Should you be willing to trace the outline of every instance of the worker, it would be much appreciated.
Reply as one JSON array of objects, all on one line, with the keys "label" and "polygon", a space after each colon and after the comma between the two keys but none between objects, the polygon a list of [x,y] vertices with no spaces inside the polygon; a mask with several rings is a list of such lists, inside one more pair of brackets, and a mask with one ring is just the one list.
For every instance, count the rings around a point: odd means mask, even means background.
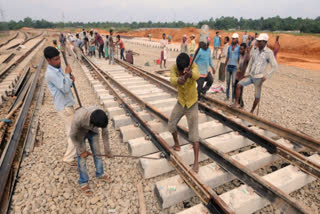
[{"label": "worker", "polygon": [[168,43],[170,44],[172,39],[171,35],[168,35]]},{"label": "worker", "polygon": [[66,43],[66,38],[62,32],[61,32],[59,36],[59,40],[61,49],[63,51],[65,51]]},{"label": "worker", "polygon": [[178,138],[177,125],[183,115],[186,115],[187,120],[188,124],[189,136],[189,140],[193,142],[194,156],[194,161],[193,170],[198,173],[199,167],[198,163],[199,147],[199,141],[198,118],[198,96],[196,86],[196,81],[199,79],[200,75],[197,64],[192,65],[191,69],[187,70],[190,63],[190,59],[188,55],[184,53],[180,53],[176,60],[176,65],[173,65],[171,69],[170,80],[171,84],[178,89],[178,101],[174,107],[171,113],[168,125],[169,130],[172,134],[174,140],[174,144],[173,148],[176,152],[181,150]]},{"label": "worker", "polygon": [[239,49],[240,49],[238,43],[239,35],[236,33],[235,32],[232,36],[232,42],[228,49],[227,56],[225,63],[225,67],[224,69],[226,72],[226,99],[224,100],[229,100],[230,84],[231,82],[232,92],[232,101],[234,101],[235,95],[235,89],[234,87],[236,72],[240,56]]},{"label": "worker", "polygon": [[[77,153],[77,157],[79,176],[79,182],[82,192],[88,195],[92,195],[92,191],[90,189],[88,185],[89,178],[86,165],[86,158],[92,154],[96,170],[96,175],[97,179],[110,183],[112,179],[108,176],[104,175],[104,171],[102,157],[98,155],[102,155],[99,143],[99,128],[103,129],[102,130],[102,136],[104,147],[104,152],[107,157],[111,158],[112,154],[110,149],[107,125],[108,125],[108,117],[104,111],[94,106],[88,107],[82,107],[75,112],[70,131],[70,136],[76,148]],[[87,139],[92,153],[86,151],[86,141]]]},{"label": "worker", "polygon": [[117,35],[117,40],[116,44],[118,44],[120,48],[120,59],[124,60],[125,62],[126,60],[124,56],[124,53],[125,49],[124,44],[120,36],[121,35]]},{"label": "worker", "polygon": [[57,41],[55,40],[53,40],[53,47],[55,47],[58,51],[59,49],[59,48],[57,44]]},{"label": "worker", "polygon": [[[247,66],[249,62],[249,55],[246,49],[247,49],[247,47],[246,43],[242,43],[240,46],[239,53],[240,51],[239,66],[237,67],[236,78],[234,87],[236,90],[238,82],[242,80],[244,76]],[[238,101],[238,103],[240,106],[240,108],[243,108],[244,106],[244,102],[242,97],[243,95],[243,88],[241,87],[240,93]]]},{"label": "worker", "polygon": [[[200,50],[199,51],[194,61],[197,65],[200,73],[200,77],[197,81],[198,100],[200,100],[201,96],[206,94],[206,93],[210,88],[213,82],[213,78],[211,72],[207,72],[209,71],[209,66],[210,66],[213,73],[214,74],[215,74],[215,70],[213,64],[211,56],[211,51],[209,47],[210,43],[200,42],[199,45]],[[204,87],[204,83],[206,83],[205,85]]]},{"label": "worker", "polygon": [[76,39],[74,45],[74,52],[75,52],[78,59],[78,61],[79,59],[81,63],[82,62],[82,58],[81,56],[83,52],[83,51],[82,47],[84,46],[84,42],[83,40],[79,38],[79,34],[76,34]]},{"label": "worker", "polygon": [[242,43],[247,43],[248,38],[247,31],[245,31],[243,36],[242,37]]},{"label": "worker", "polygon": [[195,36],[193,33],[190,37],[191,41],[190,47],[189,48],[190,58],[192,59],[194,56],[196,47]]},{"label": "worker", "polygon": [[217,30],[216,35],[214,38],[213,44],[214,48],[213,55],[213,59],[218,58],[218,51],[221,46],[221,39],[218,31]]},{"label": "worker", "polygon": [[[72,118],[74,113],[74,107],[73,107],[75,103],[72,91],[71,92],[72,83],[76,78],[71,74],[72,70],[68,64],[66,68],[64,73],[61,68],[60,52],[54,47],[49,46],[44,49],[44,55],[48,63],[47,69],[45,75],[46,80],[50,91],[52,95],[53,99],[54,106],[61,120],[65,127],[66,136],[68,136],[70,131]],[[76,166],[77,165],[74,159],[76,152],[76,148],[72,142],[71,138],[68,137],[67,142],[67,148],[63,158],[64,162],[72,166]]]},{"label": "worker", "polygon": [[109,39],[109,64],[112,64],[110,63],[114,64],[114,55],[115,45],[115,41],[113,35],[113,30],[112,27],[109,31],[110,34]]},{"label": "worker", "polygon": [[275,58],[277,59],[277,55],[280,49],[280,45],[279,38],[281,36],[277,35],[276,40],[274,45],[274,49],[273,50]]},{"label": "worker", "polygon": [[100,34],[96,31],[95,34],[95,38],[94,42],[98,44],[99,48],[99,57],[100,59],[102,55],[103,59],[105,57],[103,49],[104,45],[104,42]]},{"label": "worker", "polygon": [[89,42],[89,56],[95,56],[95,47],[94,42],[95,38],[93,34],[93,29],[90,30],[92,31],[90,31],[88,36]]},{"label": "worker", "polygon": [[225,63],[226,59],[229,46],[229,43],[230,39],[227,35],[225,38],[224,36],[224,45],[219,57],[220,61],[219,59],[219,64],[217,69],[219,72],[219,79],[220,81],[224,81],[225,79],[225,70],[223,70],[225,67]]},{"label": "worker", "polygon": [[85,29],[82,29],[82,30],[79,35],[80,39],[82,39],[83,40],[85,36]]},{"label": "worker", "polygon": [[[244,77],[237,85],[236,93],[236,97],[233,107],[237,107],[240,94],[241,87],[248,86],[246,85],[254,84],[255,88],[255,99],[252,107],[250,112],[253,113],[257,105],[260,101],[261,91],[262,85],[266,79],[269,79],[274,71],[276,71],[278,65],[276,61],[272,50],[267,47],[267,44],[269,37],[266,33],[261,33],[256,39],[258,48],[254,50],[250,56],[250,60]],[[272,67],[267,70],[268,64]]]},{"label": "worker", "polygon": [[187,35],[185,35],[187,34],[183,35],[181,44],[181,48],[180,53],[184,53],[188,54],[188,46]]},{"label": "worker", "polygon": [[149,40],[149,41],[153,40],[150,38],[152,38],[152,34],[150,33],[148,34]]},{"label": "worker", "polygon": [[106,39],[104,44],[105,58],[106,60],[109,59],[109,42],[110,44],[109,39],[109,35],[106,35]]},{"label": "worker", "polygon": [[166,63],[168,52],[168,47],[167,49],[168,43],[168,41],[166,39],[166,35],[167,34],[163,33],[162,38],[162,40],[160,40],[161,54],[160,63],[160,67],[162,70],[162,62],[164,62],[164,68],[166,68]]},{"label": "worker", "polygon": [[83,39],[81,39],[85,42],[84,43],[85,54],[88,54],[89,44],[88,45],[89,41],[88,37],[85,31],[83,33]]}]

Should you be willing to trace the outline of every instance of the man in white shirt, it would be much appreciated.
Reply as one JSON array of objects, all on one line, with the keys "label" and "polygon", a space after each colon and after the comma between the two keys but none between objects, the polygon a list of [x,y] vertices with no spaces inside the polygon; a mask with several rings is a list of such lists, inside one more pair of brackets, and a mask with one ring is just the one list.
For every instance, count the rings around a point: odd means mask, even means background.
[{"label": "man in white shirt", "polygon": [[160,39],[161,52],[160,65],[161,70],[162,68],[162,60],[164,63],[164,68],[166,68],[166,63],[168,52],[167,48],[168,44],[168,40],[166,40],[166,35],[164,32],[162,36],[163,37],[161,41]]},{"label": "man in white shirt", "polygon": [[[261,92],[262,85],[265,80],[271,77],[272,73],[277,69],[278,65],[276,61],[272,50],[267,47],[267,43],[269,38],[266,33],[261,33],[256,40],[257,44],[257,48],[253,50],[250,56],[250,60],[244,77],[237,85],[236,93],[236,97],[233,107],[237,107],[238,102],[240,95],[241,87],[248,86],[246,85],[254,84],[255,88],[255,99],[252,108],[250,112],[253,113],[256,107],[260,100]],[[267,66],[270,65],[271,69],[267,71]]]}]

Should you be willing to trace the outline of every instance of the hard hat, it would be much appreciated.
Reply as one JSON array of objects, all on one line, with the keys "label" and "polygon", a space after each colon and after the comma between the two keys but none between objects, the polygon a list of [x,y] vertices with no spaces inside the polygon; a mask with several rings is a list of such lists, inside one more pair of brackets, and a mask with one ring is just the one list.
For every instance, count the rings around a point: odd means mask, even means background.
[{"label": "hard hat", "polygon": [[255,39],[258,41],[268,41],[269,37],[268,34],[264,33],[262,33]]},{"label": "hard hat", "polygon": [[184,33],[183,37],[187,38],[187,35],[185,34]]},{"label": "hard hat", "polygon": [[233,39],[239,38],[239,35],[237,33],[233,33],[232,38]]},{"label": "hard hat", "polygon": [[189,37],[195,37],[195,34],[193,34]]}]

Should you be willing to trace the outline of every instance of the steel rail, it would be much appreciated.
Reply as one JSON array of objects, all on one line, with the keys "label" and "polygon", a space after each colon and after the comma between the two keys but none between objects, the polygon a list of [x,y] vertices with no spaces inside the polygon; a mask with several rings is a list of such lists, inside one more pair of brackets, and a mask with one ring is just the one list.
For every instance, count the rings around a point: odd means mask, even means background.
[{"label": "steel rail", "polygon": [[[230,107],[229,105],[222,102],[211,97],[205,95],[203,97],[205,101],[217,108],[227,113],[231,114],[249,122],[259,127],[274,133],[281,137],[282,137],[291,141],[294,143],[302,145],[314,151],[320,152],[320,141],[306,135],[304,135],[276,124],[254,115],[240,109]],[[178,92],[174,87],[174,90],[170,89],[173,87],[167,87],[168,85],[170,86],[170,81],[156,74],[149,72],[120,60],[115,59],[116,62],[124,67],[138,71],[144,76],[150,76],[157,80],[158,83],[162,82],[164,86],[173,91]]]},{"label": "steel rail", "polygon": [[[289,212],[302,213],[311,213],[308,209],[298,203],[287,194],[282,191],[276,187],[255,174],[242,165],[237,161],[232,159],[231,157],[212,146],[204,140],[200,138],[200,147],[208,156],[214,160],[221,166],[225,169],[233,174],[254,189],[257,193],[278,206],[281,206],[282,209]],[[112,83],[116,85],[127,94],[131,96],[140,103],[144,103],[145,108],[153,113],[159,117],[167,123],[170,119],[156,108],[140,99],[128,90],[117,81],[111,77],[108,73],[104,72],[96,66],[95,66],[98,71],[103,72]],[[188,130],[178,125],[178,130],[180,134],[182,134],[185,139],[188,140]]]},{"label": "steel rail", "polygon": [[14,66],[16,66],[22,62],[31,52],[41,44],[44,39],[43,37],[39,42],[38,42],[30,49],[24,54],[6,69],[2,72],[0,74],[0,79],[4,77]]},{"label": "steel rail", "polygon": [[165,157],[176,170],[186,183],[199,197],[204,204],[214,213],[235,213],[226,204],[208,185],[203,183],[199,177],[188,165],[184,164],[182,160],[178,155],[166,142],[159,134],[160,133],[155,132],[147,122],[139,116],[139,114],[128,104],[125,101],[117,91],[113,87],[109,81],[113,83],[122,90],[134,97],[140,103],[144,103],[140,99],[133,94],[112,78],[109,75],[107,78],[103,75],[103,71],[90,61],[87,57],[83,56],[83,58],[86,63],[107,86],[112,92],[116,98],[120,105],[130,116],[141,129],[148,135],[150,139],[164,155]]},{"label": "steel rail", "polygon": [[[287,148],[284,146],[271,139],[267,138],[251,129],[225,116],[221,113],[214,109],[208,106],[208,104],[199,102],[199,109],[209,115],[218,120],[243,136],[248,138],[254,142],[267,149],[271,153],[277,153],[281,157],[287,160],[294,165],[295,165],[305,172],[314,176],[320,179],[320,165],[307,159],[308,158],[291,149]],[[158,80],[155,75],[149,75],[150,72],[146,72],[139,68],[137,68],[131,65],[118,60],[116,61],[121,65],[123,64],[132,71],[152,80],[157,84],[164,86],[168,90],[177,93],[177,90],[168,84],[164,83],[164,79],[158,76]]]},{"label": "steel rail", "polygon": [[0,43],[0,48],[7,44],[18,37],[19,33],[18,31],[16,34],[16,35],[11,38],[5,42],[1,44]]},{"label": "steel rail", "polygon": [[22,132],[28,113],[36,87],[42,66],[44,61],[44,57],[42,57],[32,83],[26,96],[22,107],[21,108],[20,113],[15,123],[13,132],[12,132],[5,151],[1,158],[0,169],[0,198],[2,198],[11,169],[19,142]]},{"label": "steel rail", "polygon": [[[6,49],[7,50],[8,50],[18,47],[18,46],[26,44],[27,42],[40,36],[44,33],[43,32],[33,37],[28,38],[28,35],[27,37],[25,32],[24,31],[25,37],[24,41],[14,45]],[[16,49],[19,50],[19,49],[20,48]]]}]

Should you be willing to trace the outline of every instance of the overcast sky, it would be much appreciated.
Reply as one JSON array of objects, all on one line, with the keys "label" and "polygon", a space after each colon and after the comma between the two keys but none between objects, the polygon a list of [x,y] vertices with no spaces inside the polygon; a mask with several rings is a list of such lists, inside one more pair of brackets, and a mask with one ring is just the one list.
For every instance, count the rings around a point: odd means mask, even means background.
[{"label": "overcast sky", "polygon": [[169,21],[175,21],[196,22],[207,19],[211,17],[216,18],[222,16],[231,16],[249,18],[272,17],[278,15],[282,17],[304,17],[315,18],[320,15],[320,0],[259,0],[156,0],[62,0],[0,0],[0,5],[2,13],[0,19],[5,21],[14,20],[20,20],[26,17],[30,17],[33,19],[44,19],[50,21],[80,21],[84,22],[101,21],[118,21],[122,22],[141,21],[158,21],[162,22]]}]

